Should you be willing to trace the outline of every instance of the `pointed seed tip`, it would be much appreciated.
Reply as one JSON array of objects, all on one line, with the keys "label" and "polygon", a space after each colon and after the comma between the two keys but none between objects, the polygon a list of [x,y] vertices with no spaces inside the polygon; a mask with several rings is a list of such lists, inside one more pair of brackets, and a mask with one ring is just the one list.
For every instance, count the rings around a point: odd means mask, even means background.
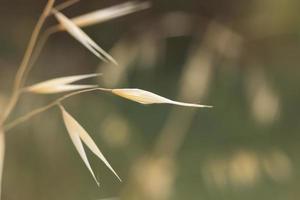
[{"label": "pointed seed tip", "polygon": [[119,65],[119,63],[113,58],[109,59],[109,61],[113,64],[118,67]]},{"label": "pointed seed tip", "polygon": [[201,105],[197,107],[201,108],[213,108],[215,106],[207,105]]},{"label": "pointed seed tip", "polygon": [[97,179],[96,183],[99,188],[100,188],[100,184],[98,180]]}]

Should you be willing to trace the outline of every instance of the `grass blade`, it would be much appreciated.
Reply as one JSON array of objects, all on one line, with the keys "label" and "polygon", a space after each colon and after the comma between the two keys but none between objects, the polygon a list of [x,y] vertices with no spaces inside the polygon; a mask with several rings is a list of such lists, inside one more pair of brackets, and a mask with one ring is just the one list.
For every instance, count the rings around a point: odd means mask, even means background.
[{"label": "grass blade", "polygon": [[113,93],[124,98],[143,104],[172,104],[181,106],[194,107],[205,107],[209,108],[213,107],[209,105],[204,105],[188,103],[180,102],[171,100],[153,93],[151,92],[139,89],[136,89],[127,88],[123,89],[113,89],[111,90],[112,92]]}]

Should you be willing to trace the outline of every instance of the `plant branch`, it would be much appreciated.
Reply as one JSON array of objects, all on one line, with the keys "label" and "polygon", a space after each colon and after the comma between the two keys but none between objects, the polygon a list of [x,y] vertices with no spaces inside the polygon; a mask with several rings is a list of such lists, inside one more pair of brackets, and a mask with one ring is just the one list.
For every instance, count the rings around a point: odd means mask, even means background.
[{"label": "plant branch", "polygon": [[27,69],[25,70],[22,82],[22,85],[24,85],[28,77],[28,75],[31,70],[35,64],[39,56],[49,37],[53,34],[59,31],[56,26],[46,29],[43,33],[42,33],[39,40],[36,45],[35,49],[31,57],[30,63],[28,65]]},{"label": "plant branch", "polygon": [[3,113],[0,120],[0,127],[5,122],[12,111],[16,105],[20,95],[21,94],[20,89],[22,86],[22,82],[23,76],[27,68],[33,51],[39,34],[44,23],[52,8],[54,4],[55,0],[48,0],[48,2],[37,23],[32,33],[30,40],[23,58],[19,68],[16,75],[13,88],[11,97],[6,108]]},{"label": "plant branch", "polygon": [[82,90],[67,94],[57,99],[42,107],[36,109],[22,116],[3,126],[3,130],[6,131],[8,131],[18,125],[24,122],[41,113],[48,110],[53,107],[59,104],[63,101],[69,98],[83,93],[95,91],[97,90],[102,91],[111,91],[111,89],[101,88],[94,88],[90,89]]},{"label": "plant branch", "polygon": [[[23,79],[21,84],[24,85],[27,79],[29,73],[36,62],[39,56],[49,37],[53,34],[60,31],[58,24],[47,29],[41,34],[40,38],[35,47],[35,49],[31,56],[30,63],[29,63],[27,68],[24,73]],[[81,0],[70,0],[60,4],[55,7],[56,10],[62,10],[67,8],[80,1]]]}]

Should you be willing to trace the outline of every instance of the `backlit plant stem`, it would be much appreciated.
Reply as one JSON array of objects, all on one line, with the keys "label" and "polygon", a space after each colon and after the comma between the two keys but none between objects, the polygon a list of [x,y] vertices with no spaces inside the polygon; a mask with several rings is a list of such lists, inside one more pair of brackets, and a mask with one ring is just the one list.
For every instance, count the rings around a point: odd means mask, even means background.
[{"label": "backlit plant stem", "polygon": [[58,31],[57,27],[51,27],[47,29],[40,35],[40,38],[35,47],[35,49],[31,57],[30,62],[27,67],[24,73],[23,78],[22,85],[26,84],[25,83],[25,79],[26,81],[28,77],[28,75],[32,69],[41,53],[43,48],[45,45],[47,41],[50,36]]},{"label": "backlit plant stem", "polygon": [[37,23],[32,33],[30,40],[23,58],[19,68],[16,75],[14,82],[14,84],[11,97],[9,100],[8,104],[1,117],[0,122],[0,126],[2,126],[16,105],[18,101],[20,94],[21,94],[20,89],[22,85],[23,76],[27,68],[33,51],[38,38],[39,34],[44,23],[52,8],[54,4],[55,0],[48,0],[48,2]]},{"label": "backlit plant stem", "polygon": [[111,89],[101,88],[94,88],[90,89],[82,90],[67,94],[57,99],[42,107],[36,109],[22,116],[7,124],[3,126],[3,130],[6,131],[7,131],[24,122],[41,113],[48,110],[53,107],[58,105],[64,100],[73,96],[88,92],[97,91],[97,90],[102,91],[111,91]]}]

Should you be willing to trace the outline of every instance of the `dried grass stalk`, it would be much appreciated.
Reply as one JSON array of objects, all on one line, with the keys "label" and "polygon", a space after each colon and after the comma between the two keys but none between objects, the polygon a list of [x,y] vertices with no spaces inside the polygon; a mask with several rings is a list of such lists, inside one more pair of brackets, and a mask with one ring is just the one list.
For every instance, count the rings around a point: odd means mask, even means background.
[{"label": "dried grass stalk", "polygon": [[[137,2],[132,1],[124,3],[118,5],[107,8],[94,11],[77,17],[71,18],[72,22],[77,25],[77,26],[82,27],[90,26],[95,24],[102,23],[106,21],[126,15],[142,10],[146,9],[150,7],[150,3],[148,2]],[[66,29],[62,26],[58,27],[62,30]]]},{"label": "dried grass stalk", "polygon": [[1,191],[2,185],[3,169],[4,165],[5,149],[5,137],[4,130],[3,132],[0,128],[0,200],[1,198],[1,193],[2,189]]},{"label": "dried grass stalk", "polygon": [[60,106],[62,113],[65,125],[71,138],[73,143],[84,162],[94,178],[97,184],[99,185],[99,182],[98,182],[90,165],[82,145],[81,140],[85,143],[85,144],[97,157],[101,159],[110,170],[114,173],[117,178],[121,181],[120,177],[119,177],[115,171],[111,166],[99,149],[93,140],[86,131],[62,106]]},{"label": "dried grass stalk", "polygon": [[213,106],[208,105],[204,105],[189,103],[180,102],[171,100],[153,93],[151,92],[139,89],[136,89],[127,88],[123,89],[113,89],[111,90],[112,92],[113,93],[124,98],[143,104],[172,104],[181,106],[194,107],[206,107],[210,108]]},{"label": "dried grass stalk", "polygon": [[95,55],[101,59],[106,62],[110,61],[116,65],[118,65],[114,58],[111,56],[106,52],[97,44],[81,29],[74,23],[68,18],[60,12],[54,9],[53,10],[54,15],[61,25],[62,26],[66,29],[67,32],[77,40],[90,51]]},{"label": "dried grass stalk", "polygon": [[64,92],[91,88],[97,87],[97,85],[71,85],[70,83],[81,80],[94,77],[101,75],[102,74],[92,73],[94,74],[77,75],[73,76],[69,76],[52,79],[35,84],[26,88],[25,91],[31,92],[33,93],[48,94]]}]

